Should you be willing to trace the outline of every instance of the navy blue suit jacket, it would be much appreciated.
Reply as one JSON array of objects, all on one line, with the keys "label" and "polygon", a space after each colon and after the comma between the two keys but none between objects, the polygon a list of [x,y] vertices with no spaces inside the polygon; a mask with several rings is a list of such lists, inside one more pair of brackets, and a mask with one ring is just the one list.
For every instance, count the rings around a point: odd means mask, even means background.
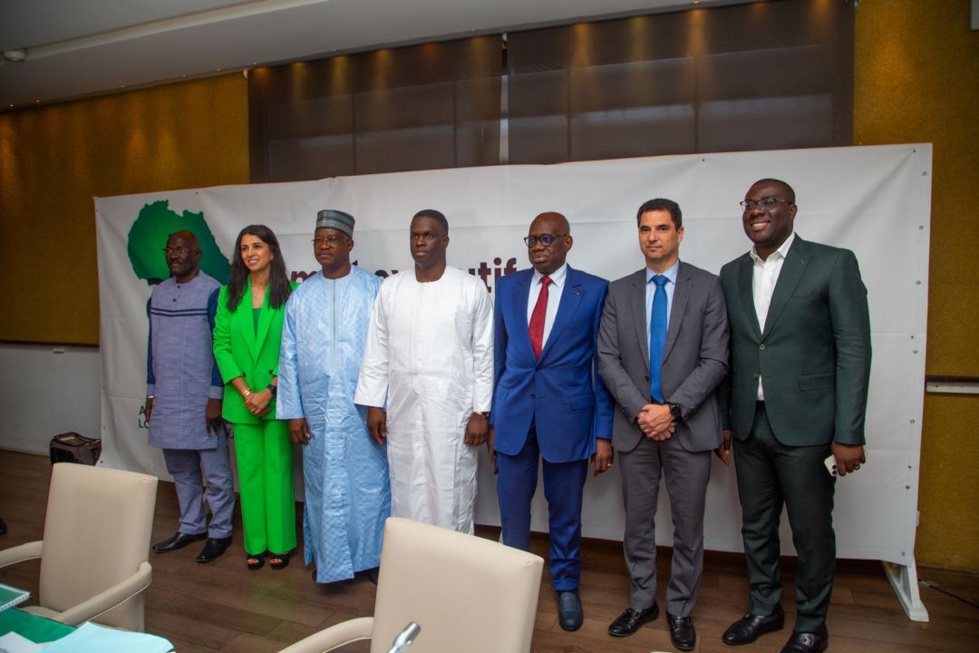
[{"label": "navy blue suit jacket", "polygon": [[596,451],[595,438],[611,438],[614,403],[597,372],[597,340],[608,281],[568,267],[565,284],[552,328],[539,359],[535,357],[530,340],[527,316],[528,300],[533,273],[530,269],[502,277],[496,287],[495,310],[495,386],[491,416],[495,431],[495,451],[510,455],[518,454],[526,441],[531,424],[535,423],[541,455],[550,462],[567,462],[587,459]]}]

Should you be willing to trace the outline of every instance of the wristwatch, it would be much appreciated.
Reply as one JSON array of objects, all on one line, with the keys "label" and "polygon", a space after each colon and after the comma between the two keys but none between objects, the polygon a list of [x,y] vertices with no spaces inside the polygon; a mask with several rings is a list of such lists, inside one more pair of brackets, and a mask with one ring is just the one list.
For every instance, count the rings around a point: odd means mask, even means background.
[{"label": "wristwatch", "polygon": [[277,386],[273,384],[269,384],[266,389],[270,392],[273,399],[277,398]]},{"label": "wristwatch", "polygon": [[671,402],[664,403],[669,407],[670,415],[676,420],[681,419],[681,409],[679,405],[675,403]]},{"label": "wristwatch", "polygon": [[490,413],[488,412],[479,411],[475,411],[474,410],[473,415],[488,420],[489,418]]}]

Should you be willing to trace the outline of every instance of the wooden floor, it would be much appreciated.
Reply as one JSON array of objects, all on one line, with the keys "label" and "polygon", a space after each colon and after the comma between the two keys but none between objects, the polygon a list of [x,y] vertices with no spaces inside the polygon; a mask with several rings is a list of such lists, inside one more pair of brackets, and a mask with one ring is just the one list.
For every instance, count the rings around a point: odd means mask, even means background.
[{"label": "wooden floor", "polygon": [[[227,554],[213,563],[201,566],[194,561],[200,547],[196,544],[171,554],[151,554],[153,582],[147,593],[146,630],[167,637],[180,653],[270,653],[331,624],[372,613],[375,586],[364,578],[323,587],[312,583],[310,570],[296,560],[285,571],[273,572],[267,567],[256,574],[245,570],[239,518],[236,522],[235,542]],[[841,561],[838,570],[828,624],[831,635],[830,651],[896,653],[930,651],[979,651],[979,609],[929,586],[920,590],[931,619],[930,623],[913,623],[905,617],[878,562]],[[663,617],[628,638],[616,639],[606,635],[607,624],[627,605],[627,577],[619,543],[592,540],[584,542],[581,592],[585,615],[585,625],[576,633],[564,633],[557,624],[555,598],[544,572],[532,650],[555,652],[647,653],[656,650],[673,651]],[[699,636],[697,650],[707,652],[778,653],[791,629],[763,637],[753,645],[735,650],[720,643],[721,632],[745,609],[746,585],[741,555],[708,553],[700,596],[693,617]],[[8,523],[9,533],[0,537],[0,549],[42,538],[50,465],[45,457],[0,451],[0,516]],[[979,576],[919,567],[919,578],[976,605],[979,601]],[[172,484],[160,483],[152,541],[164,539],[175,531],[178,511]],[[0,570],[0,581],[37,592],[38,563],[33,561]],[[784,562],[787,584],[783,606],[792,615],[791,561]],[[669,549],[660,549],[660,579],[668,575]],[[546,539],[534,537],[533,552],[546,555]],[[498,529],[480,528],[480,535],[497,538]],[[345,651],[367,651],[369,647],[360,642]],[[658,598],[663,606],[663,581]],[[79,552],[79,564],[84,566],[84,554]]]}]

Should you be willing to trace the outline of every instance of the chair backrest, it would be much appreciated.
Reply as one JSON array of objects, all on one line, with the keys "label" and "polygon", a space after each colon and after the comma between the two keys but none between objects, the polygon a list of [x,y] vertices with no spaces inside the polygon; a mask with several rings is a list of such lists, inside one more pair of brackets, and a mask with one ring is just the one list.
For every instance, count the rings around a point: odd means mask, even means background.
[{"label": "chair backrest", "polygon": [[540,557],[485,539],[404,519],[390,518],[386,522],[375,608],[371,652],[386,653],[399,631],[413,620],[421,626],[421,632],[410,649],[410,653],[440,652],[495,653],[517,653],[529,650],[536,616],[543,562]]},{"label": "chair backrest", "polygon": [[[131,472],[71,463],[58,463],[53,466],[45,523],[40,574],[39,603],[43,606],[60,612],[73,607],[132,575],[148,557],[155,505],[157,481],[155,477]],[[98,623],[138,631],[143,631],[143,593],[95,619]]]}]

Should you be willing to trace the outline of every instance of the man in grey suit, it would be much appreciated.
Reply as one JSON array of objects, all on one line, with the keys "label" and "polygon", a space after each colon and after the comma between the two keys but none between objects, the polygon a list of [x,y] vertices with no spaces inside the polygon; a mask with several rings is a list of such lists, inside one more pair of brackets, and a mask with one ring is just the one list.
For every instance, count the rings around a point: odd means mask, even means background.
[{"label": "man in grey suit", "polygon": [[626,513],[624,552],[631,579],[630,606],[608,626],[610,635],[621,637],[633,634],[643,624],[657,618],[655,517],[660,477],[665,476],[673,516],[674,542],[671,577],[665,595],[672,642],[679,650],[693,650],[697,638],[691,618],[699,586],[703,563],[703,522],[712,451],[721,444],[721,418],[715,392],[728,370],[727,315],[718,277],[679,260],[679,246],[684,236],[681,208],[672,200],[656,199],[644,203],[637,212],[639,242],[647,267],[612,283],[604,308],[599,337],[599,373],[618,406],[613,423],[613,442],[620,464]]},{"label": "man in grey suit", "polygon": [[865,460],[863,448],[871,353],[867,292],[852,251],[805,241],[794,234],[795,193],[787,183],[774,179],[762,179],[751,186],[742,202],[744,231],[754,245],[752,250],[724,266],[720,273],[730,319],[731,349],[730,416],[725,410],[725,443],[718,453],[727,464],[732,434],[737,441],[735,459],[743,518],[742,534],[748,569],[750,604],[748,612],[727,629],[722,640],[729,645],[743,645],[784,626],[779,573],[780,546],[778,528],[784,504],[787,509],[798,559],[795,576],[797,617],[794,631],[781,653],[818,653],[828,648],[826,621],[835,564],[835,538],[832,515],[835,480],[823,465],[832,453],[840,476],[858,469]]}]

